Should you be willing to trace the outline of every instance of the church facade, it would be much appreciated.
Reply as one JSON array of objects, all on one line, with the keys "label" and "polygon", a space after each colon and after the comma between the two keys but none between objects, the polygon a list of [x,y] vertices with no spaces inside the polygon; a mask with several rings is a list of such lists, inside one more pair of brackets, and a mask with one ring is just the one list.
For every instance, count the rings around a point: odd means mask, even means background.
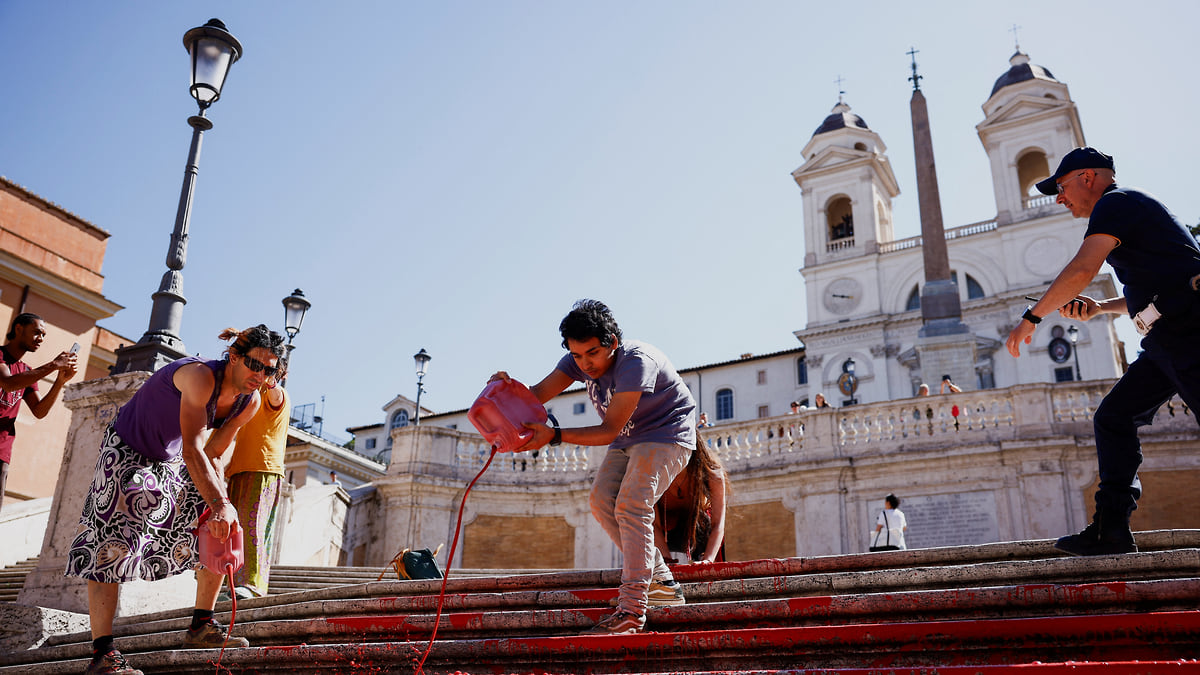
[{"label": "church facade", "polygon": [[[680,370],[712,425],[701,432],[722,457],[732,481],[726,545],[729,560],[864,552],[884,494],[902,494],[915,547],[1058,537],[1087,523],[1097,479],[1090,414],[1124,368],[1123,348],[1108,317],[1077,325],[1051,314],[1021,360],[1003,353],[1003,341],[1027,304],[1043,291],[1078,247],[1086,224],[1032,189],[1067,151],[1085,143],[1078,113],[1065,85],[1019,51],[993,87],[976,130],[990,161],[997,213],[990,220],[945,228],[946,257],[961,307],[969,359],[939,361],[931,371],[937,340],[922,342],[925,268],[922,237],[895,239],[892,201],[901,193],[881,138],[841,100],[808,141],[793,177],[803,194],[807,325],[796,332],[797,348]],[[535,453],[491,455],[462,410],[421,414],[421,428],[412,427],[412,401],[399,396],[384,407],[384,422],[354,428],[356,448],[386,449],[387,474],[372,483],[374,495],[356,497],[369,531],[355,532],[347,563],[381,565],[402,548],[433,548],[454,539],[460,505],[462,529],[452,567],[613,567],[620,555],[589,513],[587,494],[604,449],[562,445]],[[1142,478],[1148,487],[1134,529],[1189,527],[1186,488],[1200,478],[1191,458],[1198,434],[1194,414],[1173,400],[1142,434],[1147,459]],[[565,426],[594,424],[597,417],[578,387],[548,404]],[[790,400],[807,403],[820,391],[835,407],[787,415]],[[916,398],[922,382],[938,394],[941,374],[950,375],[962,393]],[[1098,298],[1117,294],[1111,277],[1102,274],[1087,289]],[[463,489],[479,474],[468,499]]]},{"label": "church facade", "polygon": [[[938,394],[942,374],[965,390],[1076,380],[1069,338],[1072,323],[1052,314],[1023,359],[1013,359],[1003,352],[1003,342],[1032,297],[1038,297],[1078,248],[1086,224],[1033,188],[1070,149],[1086,144],[1078,113],[1066,86],[1019,51],[983,106],[984,118],[975,128],[989,158],[997,211],[992,219],[945,229],[946,246],[962,309],[962,319],[974,337],[974,358],[943,373],[923,373],[916,342],[922,323],[920,304],[924,273],[921,236],[895,240],[891,202],[900,192],[881,138],[841,100],[803,148],[804,162],[792,175],[803,192],[806,253],[803,270],[809,324],[795,335],[806,345],[810,373],[831,390],[852,360],[859,386],[853,397],[863,402],[912,397],[924,381]],[[1110,315],[1074,325],[1080,370],[1089,379],[1116,377],[1123,371],[1122,350]],[[1112,297],[1116,292],[1110,276],[1104,273],[1087,290],[1096,297]]]}]

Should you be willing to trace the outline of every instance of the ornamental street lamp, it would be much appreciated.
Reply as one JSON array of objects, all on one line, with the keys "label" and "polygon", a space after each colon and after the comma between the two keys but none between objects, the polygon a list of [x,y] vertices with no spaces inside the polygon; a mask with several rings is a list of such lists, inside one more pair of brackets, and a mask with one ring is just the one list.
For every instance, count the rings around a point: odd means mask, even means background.
[{"label": "ornamental street lamp", "polygon": [[426,372],[427,366],[432,357],[422,348],[414,357],[415,368],[418,379],[418,387],[416,405],[415,426],[419,427],[421,410],[420,403],[421,395],[424,391],[423,386],[423,378]]},{"label": "ornamental street lamp", "polygon": [[117,362],[111,369],[112,374],[134,371],[154,371],[177,359],[187,355],[180,333],[182,311],[187,299],[183,295],[182,269],[185,265],[191,207],[203,132],[212,128],[212,122],[205,117],[205,110],[219,99],[229,69],[243,54],[242,46],[219,19],[212,19],[204,25],[187,31],[183,40],[191,58],[191,82],[189,90],[199,106],[199,114],[187,119],[193,133],[174,228],[166,260],[168,271],[164,274],[157,292],[153,294],[153,308],[148,329],[137,344],[117,349]]},{"label": "ornamental street lamp", "polygon": [[[288,336],[284,358],[285,364],[290,365],[290,357],[293,347],[292,340],[300,331],[305,316],[311,304],[305,297],[303,291],[297,287],[292,294],[282,299],[285,312],[285,330]],[[286,375],[280,382],[281,386],[286,384]]]},{"label": "ornamental street lamp", "polygon": [[1079,335],[1079,330],[1076,326],[1072,325],[1067,330],[1072,347],[1072,351],[1074,356],[1075,370],[1075,381],[1081,381],[1081,373],[1079,363],[1077,347],[1077,343]]}]

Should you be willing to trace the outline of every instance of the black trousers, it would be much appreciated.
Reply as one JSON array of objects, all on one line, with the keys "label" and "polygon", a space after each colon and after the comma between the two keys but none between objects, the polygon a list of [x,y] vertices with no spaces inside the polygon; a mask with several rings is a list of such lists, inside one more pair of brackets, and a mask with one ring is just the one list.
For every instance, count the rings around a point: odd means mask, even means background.
[{"label": "black trousers", "polygon": [[1096,497],[1097,511],[1127,521],[1141,495],[1141,485],[1136,473],[1142,461],[1141,445],[1137,433],[1138,428],[1151,424],[1157,410],[1175,394],[1179,394],[1195,419],[1200,407],[1200,321],[1183,325],[1179,323],[1172,324],[1163,318],[1142,341],[1143,351],[1099,405],[1094,416],[1100,482]]}]

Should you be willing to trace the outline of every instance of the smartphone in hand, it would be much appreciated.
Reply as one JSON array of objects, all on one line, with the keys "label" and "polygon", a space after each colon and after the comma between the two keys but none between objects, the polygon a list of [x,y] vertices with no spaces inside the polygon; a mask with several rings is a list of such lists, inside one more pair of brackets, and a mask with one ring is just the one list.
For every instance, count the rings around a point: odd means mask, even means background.
[{"label": "smartphone in hand", "polygon": [[73,354],[77,354],[79,352],[80,348],[80,344],[76,341],[71,348],[69,353]]}]

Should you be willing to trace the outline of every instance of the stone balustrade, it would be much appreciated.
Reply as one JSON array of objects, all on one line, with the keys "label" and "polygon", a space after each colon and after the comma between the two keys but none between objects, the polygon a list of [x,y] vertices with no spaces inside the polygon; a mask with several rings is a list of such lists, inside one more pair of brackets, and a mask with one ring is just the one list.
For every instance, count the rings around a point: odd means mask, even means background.
[{"label": "stone balustrade", "polygon": [[[1048,383],[855,405],[717,425],[700,432],[723,461],[733,482],[730,509],[738,525],[728,546],[739,558],[837,554],[861,550],[882,494],[904,492],[923,547],[1059,536],[1082,527],[1088,516],[1096,469],[1092,415],[1113,380]],[[570,551],[559,565],[586,567],[617,565],[618,553],[592,517],[587,493],[606,450],[568,444],[526,452],[493,454],[480,435],[463,430],[424,426],[394,430],[392,461],[385,476],[374,483],[378,495],[362,541],[369,543],[353,560],[382,565],[401,549],[431,547],[454,540],[461,507],[462,543],[454,565],[462,565],[463,549],[471,560],[480,559],[479,547],[488,546],[488,559],[514,567],[528,557],[529,542],[519,551],[500,550],[487,536],[495,527],[559,538],[552,551]],[[1195,441],[1200,435],[1193,413],[1176,398],[1160,409],[1154,425],[1141,429],[1153,482],[1162,485],[1191,481]],[[1144,527],[1172,526],[1169,492],[1159,489],[1147,504]],[[979,523],[948,525],[950,514]]]},{"label": "stone balustrade", "polygon": [[[842,408],[812,409],[789,415],[719,425],[700,430],[710,446],[730,468],[752,469],[760,465],[775,465],[789,457],[807,461],[845,456],[934,449],[956,444],[992,443],[1048,434],[1091,435],[1092,414],[1115,380],[1092,381],[1034,385],[862,404]],[[519,482],[576,484],[603,457],[603,449],[566,444],[533,452],[499,453],[480,480],[482,484],[509,484]],[[450,460],[447,475],[458,481],[469,481],[483,468],[491,449],[476,433],[424,426],[421,433],[437,437],[432,446],[453,448],[450,454],[435,453]],[[1141,430],[1143,435],[1175,433],[1198,430],[1193,413],[1175,396],[1158,411],[1154,424]],[[398,439],[410,432],[401,430]]]},{"label": "stone balustrade", "polygon": [[[998,228],[998,222],[994,218],[945,230],[944,236],[947,241],[992,231]],[[921,246],[923,241],[920,235],[902,239],[879,243],[879,250],[881,254],[891,253]]]}]

